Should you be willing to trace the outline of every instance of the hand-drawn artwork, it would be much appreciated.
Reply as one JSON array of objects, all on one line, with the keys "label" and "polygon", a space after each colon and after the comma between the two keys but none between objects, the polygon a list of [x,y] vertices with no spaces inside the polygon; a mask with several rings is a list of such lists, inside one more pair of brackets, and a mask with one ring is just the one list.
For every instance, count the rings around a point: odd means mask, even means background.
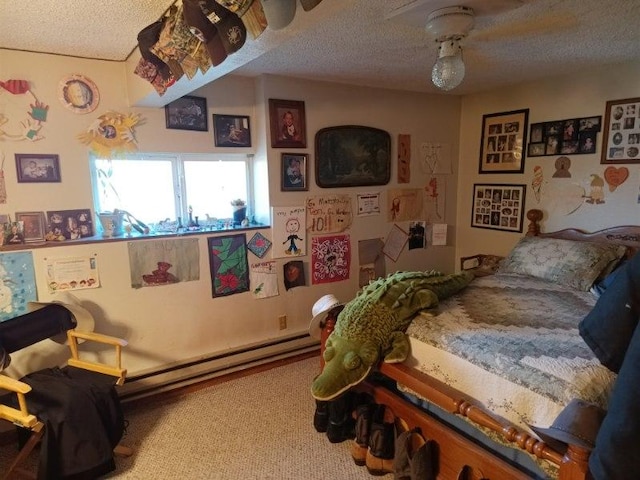
[{"label": "hand-drawn artwork", "polygon": [[383,253],[393,261],[396,262],[407,241],[408,237],[407,233],[396,224],[394,224],[391,229],[388,235],[383,248]]},{"label": "hand-drawn artwork", "polygon": [[253,298],[266,298],[279,295],[276,267],[276,261],[265,261],[261,262],[253,263],[250,266],[250,277],[251,291]]},{"label": "hand-drawn artwork", "polygon": [[410,169],[411,157],[411,135],[403,134],[398,134],[398,175],[397,173],[398,183],[410,183],[411,173]]},{"label": "hand-drawn artwork", "polygon": [[569,170],[571,165],[571,161],[569,157],[563,156],[557,158],[555,162],[555,166],[556,170],[552,176],[554,178],[571,178],[571,174]]},{"label": "hand-drawn artwork", "polygon": [[160,240],[140,242],[128,242],[131,287],[136,288],[165,285],[169,285],[179,282],[194,281],[200,279],[199,263],[200,259],[197,237],[190,239],[168,240]]},{"label": "hand-drawn artwork", "polygon": [[382,239],[377,238],[375,239],[360,240],[358,243],[358,252],[360,268],[359,269],[359,287],[367,286],[370,282],[386,275],[385,264],[385,259],[382,251],[384,246]]},{"label": "hand-drawn artwork", "polygon": [[629,176],[629,171],[627,167],[616,167],[610,166],[605,169],[604,174],[605,180],[609,187],[609,191],[613,192],[621,185],[626,181]]},{"label": "hand-drawn artwork", "polygon": [[357,203],[358,207],[357,216],[363,216],[378,215],[381,213],[380,200],[380,195],[379,191],[374,193],[357,194]]},{"label": "hand-drawn artwork", "polygon": [[210,237],[208,241],[213,297],[226,296],[242,292],[249,291],[250,281],[246,246],[245,243],[245,234],[236,234],[217,237]]},{"label": "hand-drawn artwork", "polygon": [[429,177],[429,180],[424,188],[425,193],[424,198],[425,209],[424,213],[427,223],[440,222],[444,220],[445,216],[446,180],[443,175]]},{"label": "hand-drawn artwork", "polygon": [[74,240],[93,236],[94,234],[91,212],[89,209],[48,211],[46,215],[47,221],[47,231],[45,234],[45,241],[57,241]]},{"label": "hand-drawn artwork", "polygon": [[[46,122],[49,106],[38,100],[32,91],[28,81],[26,80],[13,80],[0,81],[0,88],[6,91],[15,97],[8,97],[8,101],[3,113],[0,113],[0,139],[5,139],[15,141],[27,140],[32,141],[36,141],[44,138],[40,133],[41,128],[43,123]],[[10,133],[6,128],[11,117],[21,115],[26,109],[28,116],[14,122],[16,125]],[[25,103],[24,97],[17,97],[28,93],[33,100],[26,100],[29,109]]]},{"label": "hand-drawn artwork", "polygon": [[100,287],[100,279],[97,259],[96,254],[88,256],[82,256],[67,258],[44,258],[46,281],[49,293],[53,293],[65,290],[91,289]]},{"label": "hand-drawn artwork", "polygon": [[335,282],[349,279],[351,256],[350,235],[335,235],[337,236],[314,237],[312,240],[312,284],[317,284]]},{"label": "hand-drawn artwork", "polygon": [[544,180],[543,168],[539,165],[535,165],[533,169],[534,174],[531,183],[532,190],[537,203],[540,203],[541,195],[542,188]]},{"label": "hand-drawn artwork", "polygon": [[604,191],[604,179],[597,174],[590,174],[590,188],[589,193],[586,197],[585,202],[591,204],[605,204]]},{"label": "hand-drawn artwork", "polygon": [[0,233],[2,237],[0,244],[5,245],[12,245],[23,244],[25,243],[24,230],[24,221],[15,221],[13,222],[7,222],[2,225],[2,230]]},{"label": "hand-drawn artwork", "polygon": [[307,230],[309,234],[319,234],[338,233],[346,230],[351,227],[352,221],[352,203],[350,195],[324,195],[322,196],[308,197],[306,202],[307,222]]},{"label": "hand-drawn artwork", "polygon": [[451,145],[446,143],[433,143],[427,142],[422,144],[420,148],[421,156],[421,165],[423,173],[430,175],[445,174],[451,174],[452,172],[450,151],[451,149]]},{"label": "hand-drawn artwork", "polygon": [[272,258],[284,258],[292,256],[303,256],[307,255],[306,248],[306,211],[305,207],[272,207],[272,241],[275,246],[272,250]]},{"label": "hand-drawn artwork", "polygon": [[21,315],[27,313],[27,306],[28,302],[37,300],[35,277],[32,252],[12,252],[0,254],[0,321],[7,320]]},{"label": "hand-drawn artwork", "polygon": [[584,203],[584,199],[586,194],[585,190],[582,186],[575,184],[568,184],[565,182],[557,182],[545,185],[545,207],[549,212],[550,215],[564,216],[569,215],[577,211]]},{"label": "hand-drawn artwork", "polygon": [[409,228],[408,250],[417,249],[421,249],[425,248],[425,240],[426,222],[422,221],[417,221],[409,223]]},{"label": "hand-drawn artwork", "polygon": [[389,189],[387,196],[388,207],[387,210],[388,213],[387,217],[388,221],[406,221],[418,219],[423,215],[423,200],[422,189],[407,189]]},{"label": "hand-drawn artwork", "polygon": [[134,131],[134,127],[142,122],[139,114],[129,114],[127,115],[112,111],[110,111],[100,116],[90,125],[87,131],[77,135],[80,142],[89,146],[95,155],[100,158],[108,158],[115,154],[125,153],[137,151],[137,143]]},{"label": "hand-drawn artwork", "polygon": [[260,258],[263,258],[266,253],[273,243],[267,238],[259,232],[256,232],[247,244],[247,248],[255,255]]},{"label": "hand-drawn artwork", "polygon": [[287,262],[283,267],[284,277],[284,283],[286,290],[296,287],[301,286],[305,286],[306,282],[303,262],[299,260]]}]

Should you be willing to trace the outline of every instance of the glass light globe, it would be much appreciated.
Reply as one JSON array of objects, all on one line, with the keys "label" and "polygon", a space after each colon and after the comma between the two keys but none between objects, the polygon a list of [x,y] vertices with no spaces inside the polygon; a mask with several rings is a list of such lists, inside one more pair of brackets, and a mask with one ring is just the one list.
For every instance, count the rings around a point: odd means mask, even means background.
[{"label": "glass light globe", "polygon": [[463,81],[465,74],[465,67],[461,53],[461,49],[457,41],[446,41],[441,43],[439,57],[432,70],[432,81],[434,85],[443,90],[448,91],[458,86]]}]

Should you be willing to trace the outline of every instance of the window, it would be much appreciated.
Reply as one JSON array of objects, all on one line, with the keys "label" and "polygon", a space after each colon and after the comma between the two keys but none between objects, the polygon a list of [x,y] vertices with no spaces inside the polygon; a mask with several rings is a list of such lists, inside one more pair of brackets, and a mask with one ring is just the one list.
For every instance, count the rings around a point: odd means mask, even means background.
[{"label": "window", "polygon": [[118,209],[125,210],[145,223],[155,224],[166,219],[175,220],[180,219],[185,226],[189,219],[189,206],[193,209],[193,221],[197,215],[199,223],[208,218],[232,218],[231,199],[245,199],[251,212],[252,192],[250,179],[252,170],[252,156],[237,154],[215,155],[201,155],[185,154],[175,155],[147,154],[142,155],[132,155],[127,158],[102,159],[91,158],[95,211],[100,212]]}]

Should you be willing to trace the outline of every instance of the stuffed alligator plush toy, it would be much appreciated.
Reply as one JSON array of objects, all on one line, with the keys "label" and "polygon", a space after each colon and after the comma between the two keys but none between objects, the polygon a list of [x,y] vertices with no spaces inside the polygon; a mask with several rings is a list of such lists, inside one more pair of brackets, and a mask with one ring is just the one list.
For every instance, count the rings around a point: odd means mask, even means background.
[{"label": "stuffed alligator plush toy", "polygon": [[338,316],[334,330],[327,339],[324,354],[325,365],[321,374],[314,379],[311,390],[314,398],[318,400],[332,400],[364,379],[381,357],[387,363],[397,363],[405,360],[409,352],[409,343],[405,332],[415,314],[420,310],[437,307],[438,301],[452,295],[466,287],[474,276],[468,272],[446,275],[436,271],[398,272],[379,279],[362,288],[353,300],[346,304]]}]

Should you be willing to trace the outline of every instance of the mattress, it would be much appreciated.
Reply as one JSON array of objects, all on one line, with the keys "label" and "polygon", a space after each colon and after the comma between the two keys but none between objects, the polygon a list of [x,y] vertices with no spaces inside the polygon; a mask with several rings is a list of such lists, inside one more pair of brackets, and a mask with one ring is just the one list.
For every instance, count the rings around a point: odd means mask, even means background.
[{"label": "mattress", "polygon": [[[535,278],[509,274],[497,274],[475,279],[468,287],[457,295],[441,302],[436,311],[422,311],[407,329],[412,351],[406,363],[458,390],[494,414],[532,434],[529,425],[548,427],[564,407],[575,397],[607,408],[607,401],[616,376],[600,363],[578,334],[578,324],[597,301],[590,292],[581,292]],[[415,393],[399,385],[401,392]]]}]

